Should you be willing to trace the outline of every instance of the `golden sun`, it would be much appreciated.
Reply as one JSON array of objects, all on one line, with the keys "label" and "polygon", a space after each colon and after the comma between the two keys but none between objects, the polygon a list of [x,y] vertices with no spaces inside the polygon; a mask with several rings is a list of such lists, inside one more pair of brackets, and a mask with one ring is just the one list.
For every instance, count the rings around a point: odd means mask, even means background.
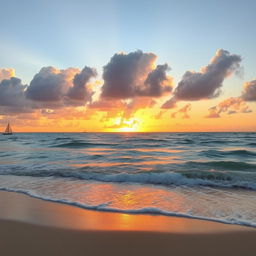
[{"label": "golden sun", "polygon": [[114,124],[112,128],[113,128],[112,131],[123,132],[138,132],[140,131],[140,127],[141,121],[139,118],[132,118],[126,119],[119,117],[114,120]]}]

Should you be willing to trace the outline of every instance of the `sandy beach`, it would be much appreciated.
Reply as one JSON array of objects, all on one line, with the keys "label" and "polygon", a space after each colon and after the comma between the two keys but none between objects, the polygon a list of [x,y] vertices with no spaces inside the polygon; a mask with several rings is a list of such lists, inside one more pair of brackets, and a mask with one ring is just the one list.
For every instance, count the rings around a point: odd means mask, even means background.
[{"label": "sandy beach", "polygon": [[147,215],[137,215],[90,211],[67,205],[49,202],[34,198],[18,193],[0,191],[0,249],[1,255],[107,255],[220,255],[241,255],[245,256],[253,255],[256,249],[256,229],[247,227],[183,218]]}]

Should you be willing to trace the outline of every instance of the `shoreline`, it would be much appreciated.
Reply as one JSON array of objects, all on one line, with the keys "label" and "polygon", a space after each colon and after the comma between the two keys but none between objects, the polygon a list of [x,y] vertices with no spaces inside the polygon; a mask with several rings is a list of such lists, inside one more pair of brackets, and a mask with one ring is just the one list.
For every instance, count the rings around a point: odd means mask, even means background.
[{"label": "shoreline", "polygon": [[0,190],[0,220],[16,221],[26,223],[44,226],[51,226],[61,228],[80,230],[100,230],[123,231],[146,231],[172,233],[219,233],[226,232],[249,231],[256,232],[256,228],[244,225],[224,223],[218,221],[201,219],[179,216],[171,216],[156,214],[149,214],[139,213],[139,214],[92,210],[73,205],[41,199],[24,193],[10,191]]},{"label": "shoreline", "polygon": [[[37,225],[52,226],[71,229],[96,230],[122,230],[162,232],[189,233],[215,233],[235,231],[256,231],[256,227],[234,224],[224,223],[220,221],[202,219],[198,218],[179,216],[171,216],[158,214],[140,213],[126,213],[111,211],[99,211],[92,209],[86,209],[78,206],[72,205],[62,202],[57,202],[40,198],[21,192],[0,190],[0,209],[4,209],[7,205],[6,211],[0,210],[0,220],[5,220],[18,221]],[[85,218],[90,221],[84,222],[84,217]]]},{"label": "shoreline", "polygon": [[[155,212],[153,211],[143,212],[137,211],[139,212],[120,211],[113,209],[99,210],[93,207],[92,208],[88,208],[81,206],[78,204],[72,204],[67,202],[48,199],[39,197],[40,196],[32,195],[23,191],[19,191],[4,189],[0,189],[0,196],[2,192],[13,193],[21,195],[42,201],[51,203],[64,205],[72,207],[78,208],[87,212],[93,212],[108,213],[121,214],[134,216],[156,216],[160,217],[161,216],[169,218],[180,218],[198,221],[204,221],[211,222],[228,225],[252,228],[256,230],[256,226],[245,224],[231,223],[216,219],[213,219],[194,216],[188,216],[180,214],[175,215],[162,213]],[[1,218],[1,211],[0,213],[0,220]],[[0,202],[0,207],[1,205],[1,200]]]},{"label": "shoreline", "polygon": [[14,255],[29,256],[36,255],[40,256],[73,255],[79,256],[86,255],[95,256],[104,255],[109,256],[152,255],[211,256],[221,255],[244,256],[253,255],[256,249],[256,229],[238,225],[224,224],[215,222],[178,217],[161,216],[157,215],[129,214],[85,210],[78,207],[46,201],[15,192],[0,191],[0,251],[3,255],[10,256]]}]

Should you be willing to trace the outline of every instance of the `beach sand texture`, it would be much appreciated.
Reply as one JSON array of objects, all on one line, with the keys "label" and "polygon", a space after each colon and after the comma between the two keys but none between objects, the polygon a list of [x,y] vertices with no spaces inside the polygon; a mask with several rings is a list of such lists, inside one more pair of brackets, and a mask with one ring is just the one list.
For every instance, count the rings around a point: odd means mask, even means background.
[{"label": "beach sand texture", "polygon": [[0,249],[1,255],[67,255],[125,255],[220,255],[245,256],[255,255],[256,249],[256,229],[235,225],[230,225],[206,221],[162,216],[142,215],[135,215],[104,212],[90,211],[62,204],[48,202],[17,193],[0,191]]}]

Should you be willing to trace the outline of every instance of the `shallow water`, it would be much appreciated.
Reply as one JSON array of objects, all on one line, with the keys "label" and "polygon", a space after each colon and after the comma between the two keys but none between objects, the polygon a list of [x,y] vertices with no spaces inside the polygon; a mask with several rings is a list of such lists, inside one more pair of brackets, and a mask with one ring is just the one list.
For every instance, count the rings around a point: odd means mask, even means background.
[{"label": "shallow water", "polygon": [[40,198],[67,203],[90,209],[136,213],[147,213],[184,216],[252,226],[256,226],[256,133],[126,133],[44,133],[40,134],[26,133],[19,133],[11,136],[0,136],[0,189],[23,192]]}]

